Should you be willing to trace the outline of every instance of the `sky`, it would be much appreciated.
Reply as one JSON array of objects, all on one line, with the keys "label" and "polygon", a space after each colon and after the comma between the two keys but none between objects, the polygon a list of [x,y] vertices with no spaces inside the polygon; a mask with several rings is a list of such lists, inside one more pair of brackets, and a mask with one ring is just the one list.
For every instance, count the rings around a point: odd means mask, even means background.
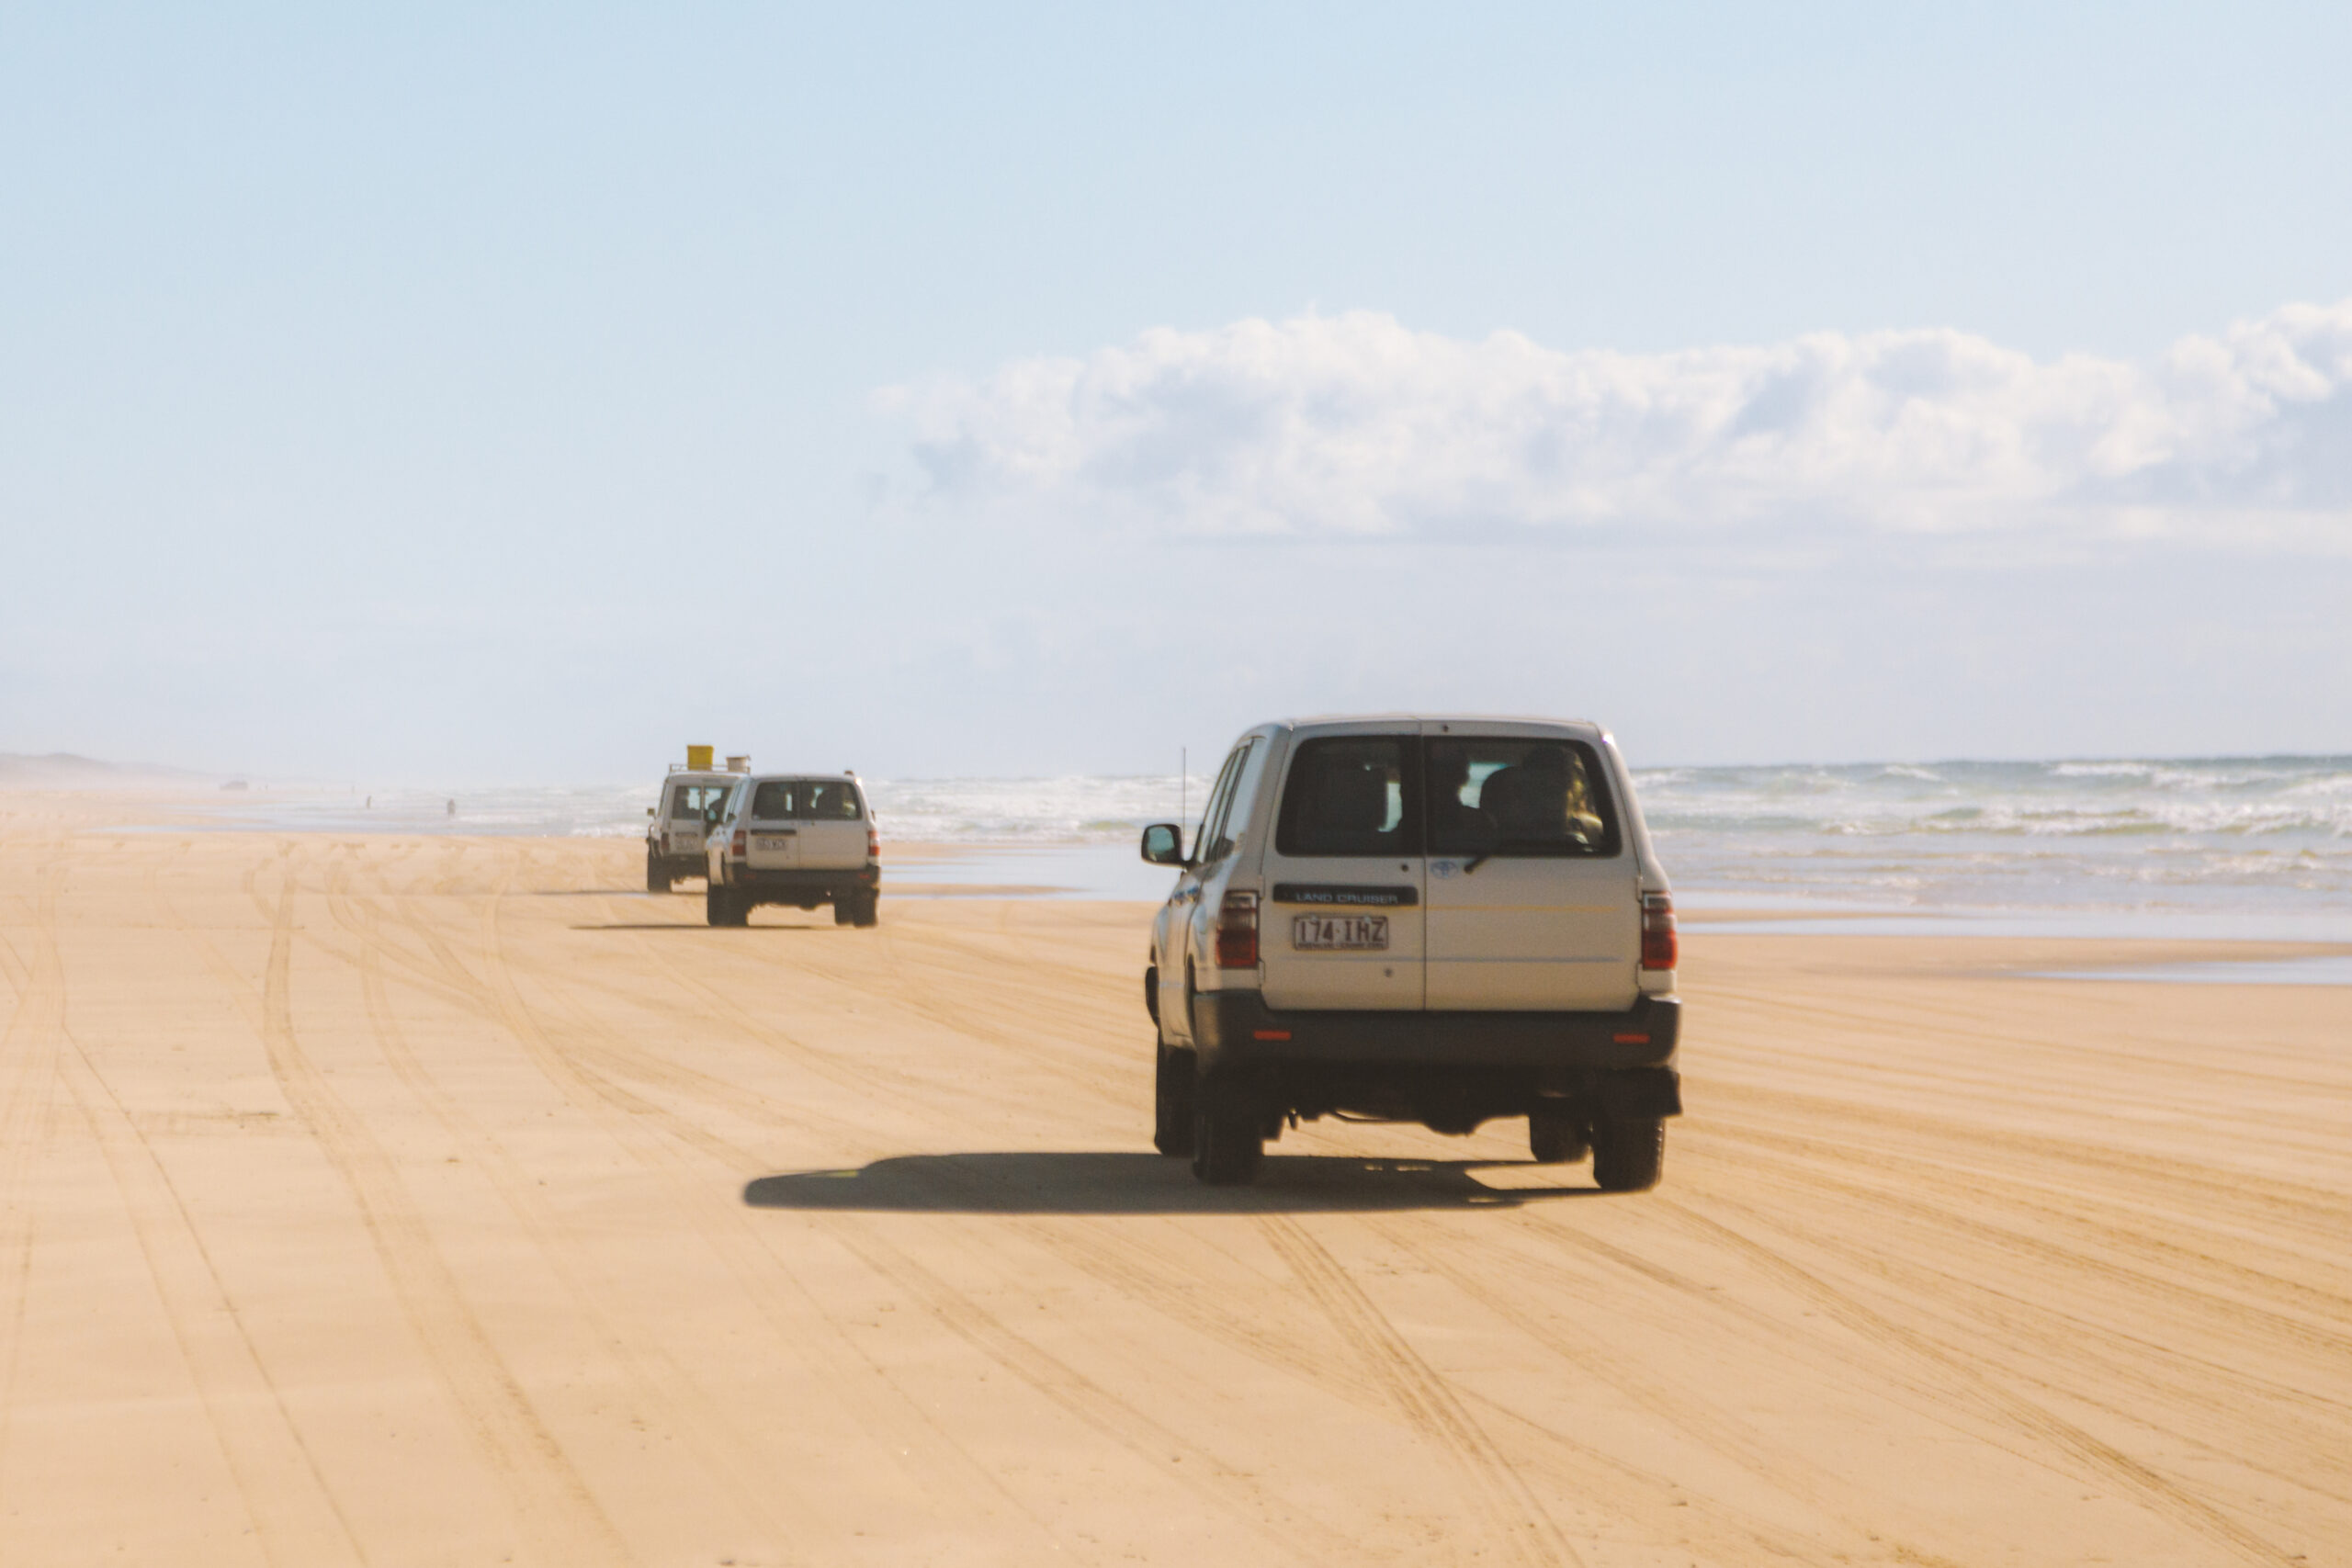
[{"label": "sky", "polygon": [[1639,763],[2352,751],[2352,9],[2337,6],[31,6],[0,2],[0,746],[263,775],[417,784],[631,780],[703,740],[767,763],[913,776],[1159,772],[1271,716],[1422,707],[1593,716]]}]

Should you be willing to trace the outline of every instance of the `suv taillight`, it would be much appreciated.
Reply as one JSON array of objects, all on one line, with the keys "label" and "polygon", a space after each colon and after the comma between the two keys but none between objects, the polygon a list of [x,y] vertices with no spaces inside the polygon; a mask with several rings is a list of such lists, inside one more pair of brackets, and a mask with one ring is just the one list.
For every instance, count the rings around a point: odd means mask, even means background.
[{"label": "suv taillight", "polygon": [[869,824],[867,852],[869,862],[878,862],[879,852],[878,829]]},{"label": "suv taillight", "polygon": [[1217,965],[1221,968],[1253,968],[1259,963],[1259,900],[1256,892],[1227,892],[1222,899],[1216,940]]},{"label": "suv taillight", "polygon": [[1679,955],[1677,929],[1670,895],[1647,893],[1642,899],[1642,945],[1640,967],[1646,971],[1669,971],[1676,968]]},{"label": "suv taillight", "polygon": [[744,858],[747,854],[747,831],[741,828],[733,832],[731,842],[730,854],[732,858]]}]

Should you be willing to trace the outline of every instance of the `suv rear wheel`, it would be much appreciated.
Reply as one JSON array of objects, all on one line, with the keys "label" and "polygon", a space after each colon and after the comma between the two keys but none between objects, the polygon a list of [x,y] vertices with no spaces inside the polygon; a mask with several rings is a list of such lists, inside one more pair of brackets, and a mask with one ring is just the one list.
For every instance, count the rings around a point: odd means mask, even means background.
[{"label": "suv rear wheel", "polygon": [[1255,1181],[1263,1150],[1263,1114],[1245,1087],[1229,1078],[1218,1077],[1195,1081],[1193,1168],[1197,1179],[1213,1187],[1247,1185]]},{"label": "suv rear wheel", "polygon": [[662,870],[653,852],[649,848],[647,856],[646,885],[648,892],[667,893],[673,890],[673,883],[670,875]]},{"label": "suv rear wheel", "polygon": [[706,905],[707,924],[713,927],[741,927],[748,924],[750,901],[736,890],[715,885],[707,887]]},{"label": "suv rear wheel", "polygon": [[1662,1172],[1664,1122],[1656,1118],[1605,1118],[1596,1122],[1592,1130],[1593,1170],[1596,1182],[1603,1191],[1644,1191],[1657,1186]]},{"label": "suv rear wheel", "polygon": [[1591,1145],[1584,1122],[1563,1108],[1544,1107],[1532,1111],[1529,1118],[1530,1145],[1533,1159],[1538,1163],[1554,1164],[1571,1163],[1584,1158]]}]

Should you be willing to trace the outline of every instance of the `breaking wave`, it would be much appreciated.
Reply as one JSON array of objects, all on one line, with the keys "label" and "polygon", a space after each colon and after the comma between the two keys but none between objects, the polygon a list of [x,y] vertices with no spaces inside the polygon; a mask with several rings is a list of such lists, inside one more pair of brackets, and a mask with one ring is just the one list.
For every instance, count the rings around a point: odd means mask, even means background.
[{"label": "breaking wave", "polygon": [[[1906,905],[2152,904],[2352,909],[2352,756],[2193,759],[2096,759],[2023,762],[1944,761],[1635,769],[1643,811],[1679,888],[1880,899]],[[1024,845],[1131,843],[1143,824],[1199,814],[1210,780],[1163,775],[865,780],[886,846],[894,841]],[[222,812],[243,825],[353,831],[505,833],[636,838],[657,787],[651,777],[636,784],[391,793],[247,798]]]}]

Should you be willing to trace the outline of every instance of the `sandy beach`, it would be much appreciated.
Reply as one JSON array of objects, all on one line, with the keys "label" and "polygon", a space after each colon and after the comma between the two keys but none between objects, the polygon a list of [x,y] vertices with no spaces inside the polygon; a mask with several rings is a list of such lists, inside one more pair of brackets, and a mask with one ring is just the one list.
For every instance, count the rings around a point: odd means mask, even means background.
[{"label": "sandy beach", "polygon": [[706,930],[699,890],[646,896],[631,840],[95,830],[87,807],[28,795],[0,823],[0,1564],[2193,1564],[2352,1562],[2352,987],[2174,985],[2037,978],[2041,971],[2225,955],[2198,945],[1686,932],[1686,1100],[1656,1193],[1602,1198],[1585,1171],[1529,1165],[1520,1122],[1465,1139],[1325,1122],[1285,1134],[1255,1190],[1208,1190],[1148,1148],[1150,1033],[1138,992],[1149,907],[1020,897],[889,897],[876,931],[763,908],[746,931]]}]

